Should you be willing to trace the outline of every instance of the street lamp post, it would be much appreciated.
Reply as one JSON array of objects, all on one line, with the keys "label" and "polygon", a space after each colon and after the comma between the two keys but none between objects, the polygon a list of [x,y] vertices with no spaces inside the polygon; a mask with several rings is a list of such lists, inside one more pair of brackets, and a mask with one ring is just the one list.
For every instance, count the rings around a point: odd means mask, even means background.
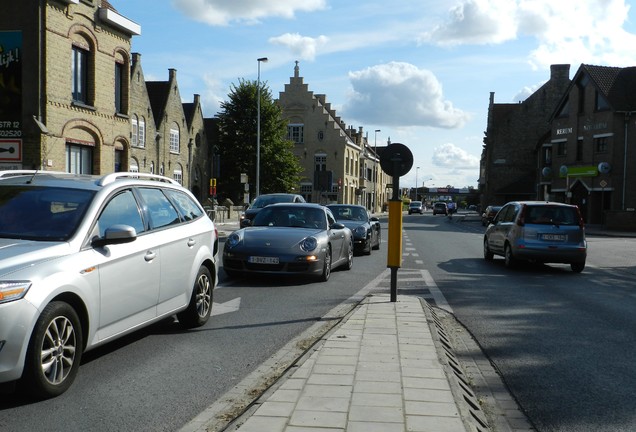
[{"label": "street lamp post", "polygon": [[374,168],[373,191],[373,203],[372,212],[375,213],[377,206],[377,183],[379,175],[378,165],[377,144],[377,133],[381,132],[380,128],[374,131],[374,151],[375,157],[374,155],[375,163]]},{"label": "street lamp post", "polygon": [[416,167],[416,171],[415,192],[415,196],[414,200],[417,200],[418,198],[417,191],[418,193],[418,174],[420,167]]},{"label": "street lamp post", "polygon": [[260,194],[260,98],[260,68],[261,62],[268,62],[268,57],[257,58],[258,69],[257,78],[257,147],[256,174],[256,187],[255,194],[257,198]]}]

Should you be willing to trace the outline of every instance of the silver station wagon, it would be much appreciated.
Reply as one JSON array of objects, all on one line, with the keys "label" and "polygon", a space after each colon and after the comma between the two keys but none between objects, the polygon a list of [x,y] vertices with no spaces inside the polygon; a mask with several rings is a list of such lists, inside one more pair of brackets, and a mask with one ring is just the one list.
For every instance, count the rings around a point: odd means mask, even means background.
[{"label": "silver station wagon", "polygon": [[37,398],[54,397],[66,391],[74,380],[84,352],[152,323],[175,314],[183,327],[190,328],[204,325],[211,315],[212,293],[217,280],[217,262],[218,238],[216,228],[192,194],[172,179],[156,175],[136,173],[115,173],[100,177],[45,172],[0,171],[0,383],[17,382],[17,390],[24,390]]}]

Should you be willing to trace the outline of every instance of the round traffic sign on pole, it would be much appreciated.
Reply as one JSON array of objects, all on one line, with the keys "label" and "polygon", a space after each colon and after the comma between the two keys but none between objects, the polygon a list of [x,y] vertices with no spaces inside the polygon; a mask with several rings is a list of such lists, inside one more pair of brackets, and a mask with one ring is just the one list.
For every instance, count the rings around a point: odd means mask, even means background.
[{"label": "round traffic sign on pole", "polygon": [[399,143],[391,143],[382,153],[380,159],[380,164],[383,171],[387,174],[394,177],[399,177],[408,173],[411,169],[413,165],[413,155],[409,148],[403,144]]}]

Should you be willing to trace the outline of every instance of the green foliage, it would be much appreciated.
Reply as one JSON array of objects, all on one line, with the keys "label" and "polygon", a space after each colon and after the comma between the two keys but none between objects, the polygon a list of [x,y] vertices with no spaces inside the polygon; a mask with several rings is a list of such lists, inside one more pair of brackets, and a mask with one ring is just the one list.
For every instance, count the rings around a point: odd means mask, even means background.
[{"label": "green foliage", "polygon": [[[218,180],[217,189],[220,196],[227,197],[236,202],[243,202],[244,185],[240,183],[242,173],[248,175],[250,196],[255,198],[256,186],[257,135],[257,104],[258,82],[239,79],[238,85],[233,84],[227,101],[221,104],[222,111],[218,114],[219,122],[219,136],[217,153],[220,160],[221,170]],[[298,185],[302,168],[293,153],[293,143],[287,139],[287,123],[282,117],[282,111],[275,102],[267,85],[261,82],[260,103],[260,193],[289,192]]]}]

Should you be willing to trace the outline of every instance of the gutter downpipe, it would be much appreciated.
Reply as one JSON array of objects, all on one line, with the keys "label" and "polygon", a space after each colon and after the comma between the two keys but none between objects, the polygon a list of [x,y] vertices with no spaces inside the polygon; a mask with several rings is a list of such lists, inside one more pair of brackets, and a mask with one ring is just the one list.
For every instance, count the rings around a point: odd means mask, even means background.
[{"label": "gutter downpipe", "polygon": [[633,111],[625,111],[624,132],[624,148],[623,171],[622,198],[621,210],[625,212],[626,187],[627,165],[627,160],[628,138],[628,131],[629,119]]}]

